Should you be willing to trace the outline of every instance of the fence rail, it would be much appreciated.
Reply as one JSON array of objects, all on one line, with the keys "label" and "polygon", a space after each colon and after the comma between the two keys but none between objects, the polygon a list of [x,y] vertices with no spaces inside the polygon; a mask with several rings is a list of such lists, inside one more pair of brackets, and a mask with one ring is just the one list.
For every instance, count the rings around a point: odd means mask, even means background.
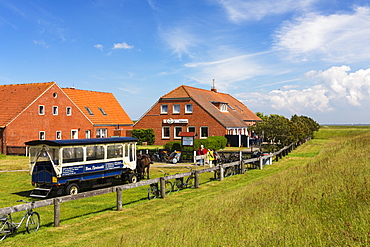
[{"label": "fence rail", "polygon": [[237,167],[240,173],[244,173],[246,170],[246,165],[258,163],[256,168],[263,169],[263,166],[267,164],[266,160],[270,160],[272,164],[272,159],[274,156],[276,161],[277,161],[294,149],[299,144],[293,143],[288,146],[286,146],[276,152],[256,158],[246,159],[242,159],[242,154],[240,151],[240,160],[235,162],[227,163],[204,169],[191,171],[183,173],[145,180],[140,181],[136,183],[132,183],[84,192],[74,195],[70,195],[47,199],[30,203],[7,207],[5,208],[0,208],[0,215],[4,215],[41,207],[54,205],[54,226],[56,227],[60,226],[60,204],[66,202],[90,197],[110,193],[116,193],[117,210],[122,211],[122,191],[142,186],[146,186],[155,183],[160,183],[160,186],[162,198],[165,198],[164,187],[165,180],[169,180],[187,177],[193,174],[195,175],[195,188],[199,188],[199,174],[219,170],[220,172],[220,180],[224,180],[224,170],[233,166]]}]

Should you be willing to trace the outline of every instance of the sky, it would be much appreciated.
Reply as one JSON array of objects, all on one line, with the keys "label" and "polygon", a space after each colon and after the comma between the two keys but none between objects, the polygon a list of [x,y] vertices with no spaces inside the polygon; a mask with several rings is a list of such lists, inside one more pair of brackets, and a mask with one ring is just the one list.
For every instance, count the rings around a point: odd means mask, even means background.
[{"label": "sky", "polygon": [[56,81],[60,87],[73,87],[80,89],[113,93],[132,120],[137,120],[164,95],[179,86],[184,85],[210,90],[214,83],[217,90],[231,95],[243,103],[254,112],[283,115],[288,118],[296,114],[310,117],[320,124],[370,124],[370,2],[366,0],[195,0],[33,0],[0,0],[0,85]]}]

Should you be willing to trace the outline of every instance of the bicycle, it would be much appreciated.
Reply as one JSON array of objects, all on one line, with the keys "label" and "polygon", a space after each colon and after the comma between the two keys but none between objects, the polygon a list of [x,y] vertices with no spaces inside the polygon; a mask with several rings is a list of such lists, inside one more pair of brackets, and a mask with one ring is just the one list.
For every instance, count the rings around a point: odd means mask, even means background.
[{"label": "bicycle", "polygon": [[[148,190],[148,199],[150,200],[160,196],[160,191],[158,183],[153,183],[155,184],[150,184],[150,186]],[[173,187],[172,182],[168,181],[170,180],[165,180],[165,194],[168,195],[172,192]],[[163,172],[165,171],[160,170],[158,171],[164,173],[164,176],[168,176],[170,174]]]},{"label": "bicycle", "polygon": [[186,167],[191,170],[191,175],[187,178],[185,183],[183,182],[183,178],[176,178],[175,182],[174,183],[174,188],[173,190],[177,192],[181,189],[188,188],[194,188],[195,184],[195,174],[193,173],[193,169],[189,167]]},{"label": "bicycle", "polygon": [[[27,217],[26,224],[26,229],[27,233],[37,232],[40,226],[40,218],[39,214],[31,209],[28,209],[22,218],[20,222],[17,223],[13,221],[11,214],[6,215],[4,216],[0,216],[0,241],[4,240],[8,235],[16,233],[18,229],[22,224],[25,220]],[[16,202],[35,203],[32,201],[33,202],[28,202],[23,200],[19,200]]]}]

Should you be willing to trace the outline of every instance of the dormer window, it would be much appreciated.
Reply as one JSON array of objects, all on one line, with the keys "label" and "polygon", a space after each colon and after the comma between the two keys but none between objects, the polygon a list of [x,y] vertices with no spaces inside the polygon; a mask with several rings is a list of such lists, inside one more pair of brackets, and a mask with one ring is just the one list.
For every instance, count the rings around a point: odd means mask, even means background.
[{"label": "dormer window", "polygon": [[220,111],[223,112],[228,112],[228,105],[224,103],[221,103],[220,106]]}]

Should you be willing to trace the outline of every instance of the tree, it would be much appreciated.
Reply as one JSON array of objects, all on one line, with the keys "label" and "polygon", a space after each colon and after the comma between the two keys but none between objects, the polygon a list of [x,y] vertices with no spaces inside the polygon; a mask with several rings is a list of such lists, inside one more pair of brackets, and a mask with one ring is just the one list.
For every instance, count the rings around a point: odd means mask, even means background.
[{"label": "tree", "polygon": [[153,144],[155,140],[155,136],[154,131],[153,129],[133,129],[132,132],[132,136],[138,139],[138,144],[141,145],[142,145],[142,142],[147,142],[148,145],[152,145]]}]

